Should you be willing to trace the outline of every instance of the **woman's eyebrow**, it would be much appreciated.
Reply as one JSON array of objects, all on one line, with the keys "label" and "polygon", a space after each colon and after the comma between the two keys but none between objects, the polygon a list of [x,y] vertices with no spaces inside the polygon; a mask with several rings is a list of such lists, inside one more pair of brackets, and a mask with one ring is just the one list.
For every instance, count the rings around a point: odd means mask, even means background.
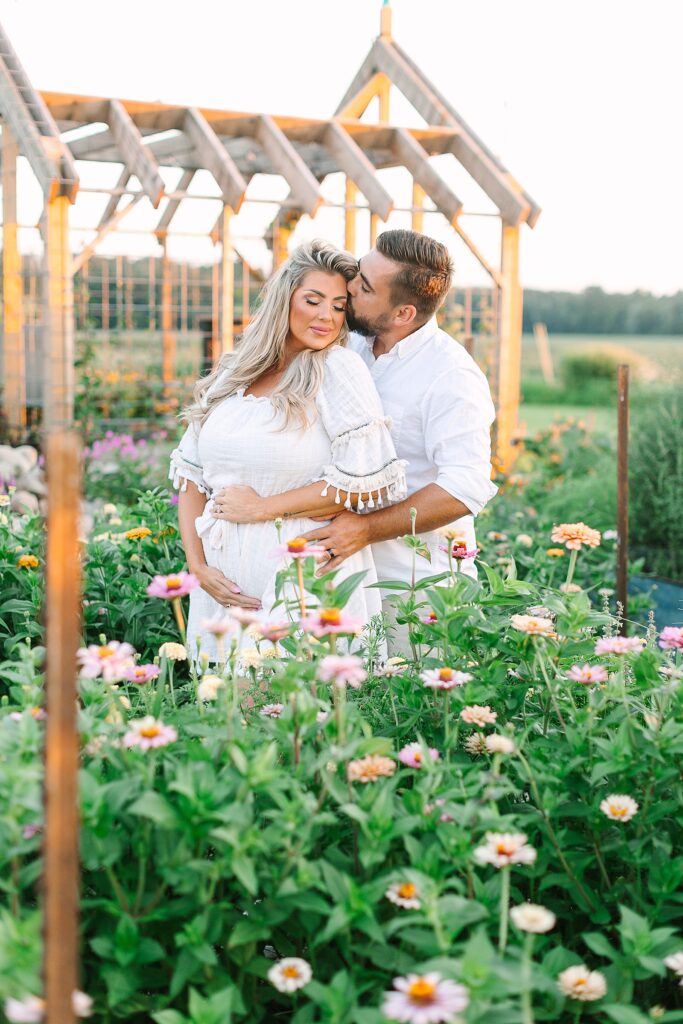
[{"label": "woman's eyebrow", "polygon": [[[322,298],[326,298],[325,293],[312,288],[306,289],[307,292],[311,292],[321,297]],[[332,300],[335,301],[346,300],[348,297],[347,293],[336,297]]]}]

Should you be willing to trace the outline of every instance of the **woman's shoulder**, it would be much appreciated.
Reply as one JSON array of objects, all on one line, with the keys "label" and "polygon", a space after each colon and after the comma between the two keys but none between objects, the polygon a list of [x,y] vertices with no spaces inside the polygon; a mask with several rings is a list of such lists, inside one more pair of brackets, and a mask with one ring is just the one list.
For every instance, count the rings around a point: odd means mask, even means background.
[{"label": "woman's shoulder", "polygon": [[359,354],[345,347],[336,344],[326,355],[325,364],[325,375],[340,376],[352,380],[359,377],[366,378],[370,377],[368,368]]}]

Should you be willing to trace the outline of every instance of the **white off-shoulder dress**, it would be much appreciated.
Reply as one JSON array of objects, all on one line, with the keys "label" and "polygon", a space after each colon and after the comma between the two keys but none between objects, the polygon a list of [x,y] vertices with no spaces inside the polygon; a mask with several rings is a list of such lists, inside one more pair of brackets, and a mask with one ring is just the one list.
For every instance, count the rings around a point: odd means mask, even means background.
[{"label": "white off-shoulder dress", "polygon": [[[261,599],[264,619],[283,618],[283,609],[273,609],[276,573],[284,567],[284,560],[272,555],[279,542],[274,523],[235,524],[212,518],[212,495],[229,484],[247,485],[263,496],[271,496],[322,480],[321,495],[342,491],[371,494],[370,500],[358,503],[359,511],[370,512],[374,508],[406,497],[404,462],[398,459],[378,395],[367,367],[357,354],[336,345],[325,356],[324,380],[315,402],[317,415],[307,428],[284,427],[267,396],[244,395],[244,388],[223,400],[214,408],[200,429],[191,424],[171,456],[170,476],[175,487],[185,489],[189,479],[209,499],[196,524],[208,565],[219,569],[246,594]],[[347,613],[366,623],[381,610],[380,590],[366,588],[377,579],[369,547],[344,561],[336,581],[358,571],[368,570],[362,585],[353,594],[347,606]],[[225,611],[208,593],[199,588],[191,592],[187,642],[189,651],[195,653],[197,641],[212,660],[216,658],[215,638],[201,631],[201,622]],[[320,525],[307,518],[289,518],[282,523],[283,543]]]}]

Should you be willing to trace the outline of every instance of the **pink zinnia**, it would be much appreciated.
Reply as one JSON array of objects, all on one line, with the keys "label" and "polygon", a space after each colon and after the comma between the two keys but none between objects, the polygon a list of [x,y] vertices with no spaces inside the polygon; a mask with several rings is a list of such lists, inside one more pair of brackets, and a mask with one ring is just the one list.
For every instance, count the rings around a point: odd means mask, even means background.
[{"label": "pink zinnia", "polygon": [[280,703],[270,703],[272,704],[267,704],[261,707],[259,714],[264,717],[275,718],[279,718],[284,709],[284,705]]},{"label": "pink zinnia", "polygon": [[[456,543],[451,546],[451,557],[459,561],[476,558],[479,548],[468,549],[465,543]],[[449,548],[446,546],[440,546],[440,550],[448,553]]]},{"label": "pink zinnia", "polygon": [[396,977],[393,981],[395,991],[385,993],[382,1008],[382,1014],[389,1019],[406,1024],[454,1024],[457,1015],[468,1007],[469,999],[467,988],[450,980],[442,980],[440,973],[432,972],[424,975],[410,974],[406,977]]},{"label": "pink zinnia", "polygon": [[663,649],[676,649],[683,650],[683,627],[666,626],[659,635],[658,645]]},{"label": "pink zinnia", "polygon": [[575,664],[567,673],[567,678],[573,681],[585,684],[593,684],[606,682],[608,678],[608,671],[602,666],[581,665]]},{"label": "pink zinnia", "polygon": [[236,606],[231,606],[228,613],[228,617],[236,622],[243,627],[248,627],[260,621],[260,615],[258,612]]},{"label": "pink zinnia", "polygon": [[200,630],[216,637],[222,637],[232,632],[236,631],[237,627],[235,619],[233,616],[227,614],[221,615],[205,619],[200,622]]},{"label": "pink zinnia", "polygon": [[274,643],[286,636],[289,632],[292,624],[286,620],[280,620],[276,621],[255,621],[252,625],[251,632],[255,635]]},{"label": "pink zinnia", "polygon": [[362,632],[363,626],[362,622],[347,615],[339,608],[322,608],[316,610],[312,615],[308,616],[300,621],[300,627],[318,637],[334,634],[357,634]]},{"label": "pink zinnia", "polygon": [[420,620],[423,624],[432,625],[436,624],[438,622],[438,618],[435,611],[432,608],[427,615],[420,617]]},{"label": "pink zinnia", "polygon": [[160,673],[159,666],[152,664],[143,664],[145,665],[135,664],[126,673],[124,677],[125,680],[139,684],[144,684],[158,677]]},{"label": "pink zinnia", "polygon": [[141,719],[129,721],[130,730],[124,735],[122,742],[123,746],[128,748],[137,747],[144,751],[154,748],[165,746],[177,740],[177,733],[174,727],[168,726],[152,716],[146,716]]},{"label": "pink zinnia", "polygon": [[278,557],[287,556],[293,558],[298,558],[315,557],[325,553],[325,548],[321,545],[311,544],[302,537],[296,537],[279,545],[273,550],[272,555]]},{"label": "pink zinnia", "polygon": [[348,685],[357,690],[367,678],[367,673],[363,667],[362,659],[353,655],[342,656],[330,655],[322,659],[319,666],[319,677],[324,681],[333,681],[338,686]]},{"label": "pink zinnia", "polygon": [[483,728],[488,724],[492,724],[496,722],[497,718],[497,712],[493,711],[489,706],[471,705],[461,709],[460,716],[464,722]]},{"label": "pink zinnia", "polygon": [[645,639],[634,637],[614,636],[616,637],[604,637],[600,638],[596,641],[595,650],[595,655],[603,655],[610,654],[619,655],[641,651],[645,643]]},{"label": "pink zinnia", "polygon": [[147,589],[147,595],[168,600],[185,596],[192,590],[199,586],[199,580],[192,574],[185,572],[180,572],[166,576],[155,575]]},{"label": "pink zinnia", "polygon": [[95,678],[100,677],[106,682],[117,682],[125,678],[127,672],[134,664],[135,649],[129,644],[116,641],[111,641],[102,645],[92,645],[78,650],[77,655],[79,667],[79,674],[85,678]]},{"label": "pink zinnia", "polygon": [[[405,746],[399,751],[398,756],[399,760],[406,766],[414,768],[421,768],[424,758],[424,747],[419,743],[415,742]],[[439,752],[434,748],[428,748],[428,753],[433,761],[437,761],[440,756]]]},{"label": "pink zinnia", "polygon": [[458,671],[446,666],[435,669],[425,670],[421,675],[424,685],[427,687],[444,690],[449,690],[463,685],[472,680],[473,676],[467,672]]}]

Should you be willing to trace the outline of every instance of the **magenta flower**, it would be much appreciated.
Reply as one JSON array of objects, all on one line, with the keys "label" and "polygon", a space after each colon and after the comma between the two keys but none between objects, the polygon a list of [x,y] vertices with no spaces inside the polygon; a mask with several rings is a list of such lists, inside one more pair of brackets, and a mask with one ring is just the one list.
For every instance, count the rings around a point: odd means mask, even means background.
[{"label": "magenta flower", "polygon": [[92,645],[78,650],[77,657],[79,668],[79,674],[85,678],[95,678],[100,677],[106,682],[117,682],[126,678],[126,674],[130,668],[134,667],[134,659],[135,651],[131,644],[114,641],[101,645]]},{"label": "magenta flower", "polygon": [[438,617],[432,608],[427,615],[420,617],[420,621],[424,624],[429,625],[435,625],[438,621]]},{"label": "magenta flower", "polygon": [[406,977],[396,977],[393,981],[395,991],[385,993],[382,1008],[382,1014],[389,1019],[404,1024],[455,1024],[457,1014],[466,1009],[469,1003],[468,991],[465,987],[450,980],[442,980],[441,975],[435,971],[424,975],[410,974]]},{"label": "magenta flower", "polygon": [[287,556],[293,558],[297,558],[316,557],[325,553],[325,548],[321,545],[311,544],[302,537],[295,537],[288,541],[277,546],[272,553],[274,557],[280,557]]},{"label": "magenta flower", "polygon": [[659,635],[658,645],[663,649],[676,649],[683,650],[683,627],[666,626]]},{"label": "magenta flower", "polygon": [[[454,542],[450,549],[451,557],[459,561],[476,558],[479,548],[468,549],[465,543]],[[446,546],[440,546],[440,550],[448,553],[449,548]]]},{"label": "magenta flower", "polygon": [[458,671],[446,666],[436,669],[426,670],[421,675],[424,685],[428,687],[443,690],[449,690],[463,685],[472,680],[473,676],[467,672]]},{"label": "magenta flower", "polygon": [[205,632],[217,637],[222,637],[228,634],[236,631],[237,627],[234,617],[227,615],[218,615],[214,617],[202,620],[200,624],[201,631]]},{"label": "magenta flower", "polygon": [[259,712],[260,715],[264,717],[275,718],[279,718],[284,710],[284,705],[280,703],[270,703],[262,706]]},{"label": "magenta flower", "polygon": [[[424,758],[424,747],[419,743],[415,742],[405,746],[399,751],[398,756],[399,760],[406,766],[421,769]],[[434,748],[428,748],[428,753],[433,761],[437,761],[440,756],[439,752]]]},{"label": "magenta flower", "polygon": [[174,727],[168,726],[152,716],[146,716],[141,719],[129,721],[130,730],[123,736],[122,745],[127,748],[137,747],[143,751],[168,745],[177,740],[177,733]]},{"label": "magenta flower", "polygon": [[581,665],[575,664],[567,673],[567,679],[588,685],[606,682],[608,678],[608,671],[602,666]]},{"label": "magenta flower", "polygon": [[128,670],[123,678],[128,681],[140,684],[144,684],[158,677],[160,673],[159,666],[152,664],[143,664],[145,665],[135,664]]},{"label": "magenta flower", "polygon": [[169,600],[186,596],[192,590],[199,586],[199,580],[193,575],[184,571],[166,576],[155,575],[147,590],[147,595]]},{"label": "magenta flower", "polygon": [[362,659],[353,655],[342,656],[330,655],[322,659],[319,666],[319,676],[321,680],[328,682],[332,681],[338,686],[348,685],[357,690],[367,678],[367,673],[363,667]]},{"label": "magenta flower", "polygon": [[362,622],[347,615],[340,609],[334,608],[321,608],[300,621],[300,627],[318,637],[334,634],[357,634],[362,632],[363,626]]},{"label": "magenta flower", "polygon": [[614,636],[616,637],[604,637],[600,638],[596,641],[595,650],[595,655],[606,655],[610,654],[619,655],[636,652],[640,652],[645,644],[645,639],[634,637]]}]

